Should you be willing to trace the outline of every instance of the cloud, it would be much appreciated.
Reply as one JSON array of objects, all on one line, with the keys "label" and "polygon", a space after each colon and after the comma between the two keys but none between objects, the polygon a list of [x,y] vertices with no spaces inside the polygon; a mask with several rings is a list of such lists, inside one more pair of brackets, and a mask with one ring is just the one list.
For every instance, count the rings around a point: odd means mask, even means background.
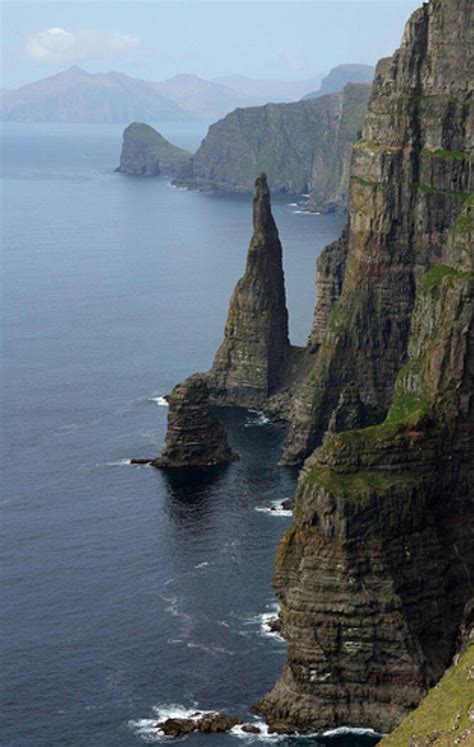
[{"label": "cloud", "polygon": [[38,61],[55,63],[78,62],[90,59],[102,58],[123,53],[139,45],[140,40],[134,36],[117,32],[100,31],[93,29],[85,29],[74,32],[69,32],[59,27],[54,27],[34,34],[26,40],[25,53],[31,58]]}]

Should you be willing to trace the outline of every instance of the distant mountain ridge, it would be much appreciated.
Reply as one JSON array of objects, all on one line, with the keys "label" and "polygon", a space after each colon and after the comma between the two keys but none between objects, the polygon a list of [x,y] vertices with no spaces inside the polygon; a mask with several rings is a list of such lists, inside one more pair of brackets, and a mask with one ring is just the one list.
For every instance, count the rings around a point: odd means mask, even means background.
[{"label": "distant mountain ridge", "polygon": [[38,81],[22,86],[16,90],[0,91],[0,119],[4,121],[43,122],[108,122],[157,121],[175,119],[200,119],[211,120],[221,118],[237,107],[261,106],[269,102],[287,102],[296,101],[319,85],[321,76],[298,81],[259,80],[237,75],[206,80],[195,75],[180,74],[162,82],[151,82],[132,77],[120,72],[90,73],[75,65],[66,70]]}]

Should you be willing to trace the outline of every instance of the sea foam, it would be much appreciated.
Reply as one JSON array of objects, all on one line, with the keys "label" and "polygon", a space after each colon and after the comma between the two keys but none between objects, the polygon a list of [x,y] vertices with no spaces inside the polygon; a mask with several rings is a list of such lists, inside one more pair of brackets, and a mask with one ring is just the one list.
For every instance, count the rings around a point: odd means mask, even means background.
[{"label": "sea foam", "polygon": [[271,501],[271,504],[268,506],[258,506],[254,509],[259,512],[266,513],[272,516],[279,517],[292,517],[293,512],[291,510],[282,508],[282,500]]},{"label": "sea foam", "polygon": [[149,398],[149,401],[153,402],[158,406],[162,406],[167,407],[169,406],[168,402],[164,396],[154,396]]}]

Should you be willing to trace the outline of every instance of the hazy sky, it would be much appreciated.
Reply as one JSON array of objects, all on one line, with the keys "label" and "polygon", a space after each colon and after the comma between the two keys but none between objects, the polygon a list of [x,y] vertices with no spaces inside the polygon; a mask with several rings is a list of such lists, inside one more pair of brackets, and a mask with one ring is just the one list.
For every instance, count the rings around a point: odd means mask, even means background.
[{"label": "hazy sky", "polygon": [[412,10],[421,4],[415,0],[373,0],[369,2],[338,0],[255,0],[251,3],[232,0],[177,0],[165,2],[119,2],[112,0],[97,2],[17,2],[2,2],[2,88],[12,88],[55,73],[75,63],[91,72],[117,70],[148,80],[161,80],[179,73],[193,73],[206,78],[237,73],[259,78],[302,79],[327,71],[337,64],[347,62],[374,64],[381,57],[391,54],[399,44],[404,24]]}]

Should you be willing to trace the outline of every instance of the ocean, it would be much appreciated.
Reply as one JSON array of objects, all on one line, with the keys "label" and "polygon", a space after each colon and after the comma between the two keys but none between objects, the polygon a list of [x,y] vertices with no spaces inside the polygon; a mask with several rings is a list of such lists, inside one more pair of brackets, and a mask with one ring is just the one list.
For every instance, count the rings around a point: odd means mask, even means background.
[{"label": "ocean", "polygon": [[[167,412],[163,395],[190,373],[208,369],[222,336],[230,293],[243,270],[251,228],[250,196],[215,196],[172,188],[166,179],[140,179],[113,173],[119,161],[122,126],[109,125],[7,125],[2,126],[2,395],[2,478],[1,519],[3,747],[99,746],[130,747],[160,740],[153,727],[160,715],[213,708],[252,720],[250,708],[277,679],[285,661],[285,643],[267,631],[264,623],[277,607],[270,583],[276,546],[292,517],[269,508],[295,492],[296,470],[276,466],[284,433],[271,425],[261,413],[236,409],[223,412],[232,445],[243,456],[239,462],[200,474],[171,474],[127,464],[130,457],[155,457],[163,445]],[[283,244],[292,343],[304,344],[313,314],[315,261],[322,248],[340,234],[342,216],[300,214],[294,200],[279,197],[273,205]],[[187,745],[236,745],[240,743],[321,744],[317,739],[191,735]],[[203,123],[167,123],[160,131],[178,145],[195,149],[206,132]],[[374,743],[367,739],[343,736],[328,741],[339,747]]]}]

